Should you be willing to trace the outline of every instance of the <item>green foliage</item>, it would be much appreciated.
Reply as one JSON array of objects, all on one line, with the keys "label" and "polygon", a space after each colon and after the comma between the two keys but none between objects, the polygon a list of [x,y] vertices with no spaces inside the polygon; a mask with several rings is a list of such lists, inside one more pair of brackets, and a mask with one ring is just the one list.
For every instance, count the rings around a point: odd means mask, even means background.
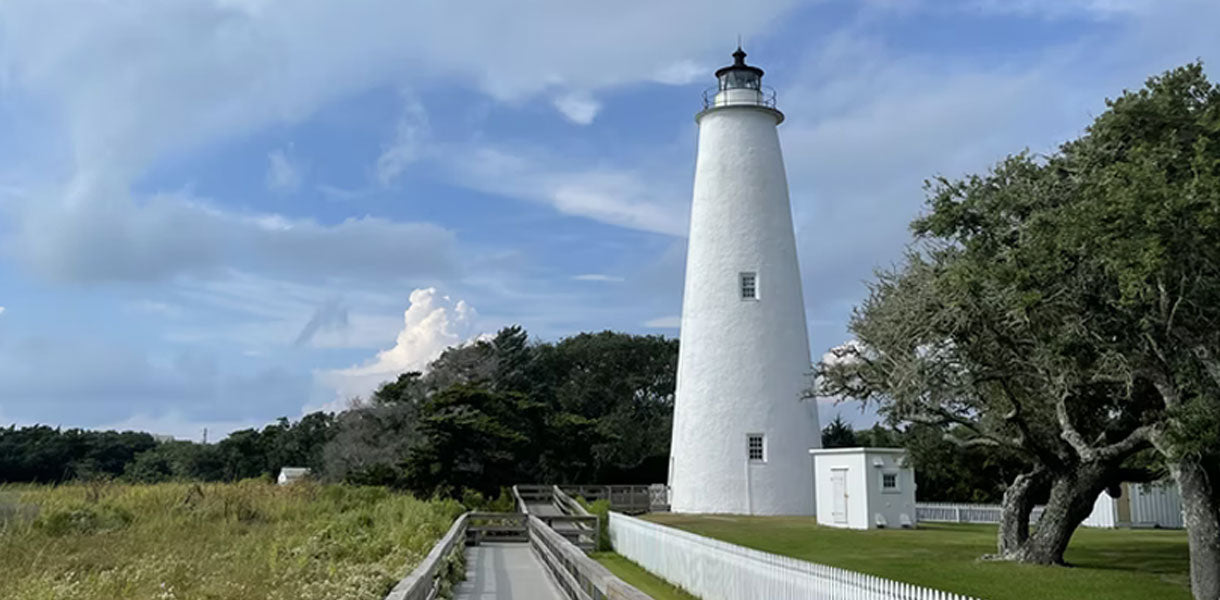
[{"label": "green foliage", "polygon": [[842,420],[841,416],[837,415],[830,423],[822,429],[821,442],[823,448],[846,448],[859,446],[855,433],[851,425]]},{"label": "green foliage", "polygon": [[305,483],[280,486],[249,480],[231,484],[83,485],[8,488],[22,503],[36,506],[40,514],[34,522],[0,527],[0,597],[15,600],[70,598],[85,600],[129,600],[153,598],[223,598],[233,600],[379,599],[428,552],[462,510],[454,501],[426,502],[387,489]]},{"label": "green foliage", "polygon": [[497,496],[493,498],[473,489],[464,489],[461,494],[461,503],[468,511],[485,512],[497,512],[506,513],[517,512],[516,501],[509,487],[502,487]]},{"label": "green foliage", "polygon": [[156,441],[147,433],[106,431],[100,432],[71,429],[65,430],[38,425],[18,429],[14,426],[0,429],[0,482],[61,482],[84,476],[117,476],[122,474],[126,465],[138,454],[156,446]]},{"label": "green foliage", "polygon": [[599,530],[596,551],[608,552],[613,550],[609,535],[609,524],[610,502],[608,499],[601,499],[590,503],[582,496],[578,496],[574,499],[588,512],[599,517]]},{"label": "green foliage", "polygon": [[148,434],[59,430],[43,427],[0,429],[0,481],[56,482],[120,476],[129,482],[224,481],[274,477],[285,466],[306,467],[325,481],[412,489],[425,496],[459,494],[467,488],[491,497],[504,487],[524,481],[631,483],[664,480],[669,445],[678,341],[656,336],[639,336],[609,332],[577,335],[554,343],[531,342],[522,327],[503,328],[494,338],[447,349],[424,373],[410,372],[382,385],[367,401],[339,414],[313,413],[295,422],[283,418],[263,428],[237,431],[214,445],[179,441],[158,443]]},{"label": "green foliage", "polygon": [[920,424],[909,425],[902,429],[893,429],[876,423],[872,428],[857,432],[852,427],[837,416],[822,431],[823,448],[860,447],[897,447],[906,448],[918,481],[917,500],[926,502],[1000,503],[1005,484],[1022,471],[1024,464],[1011,454],[980,447],[965,447],[946,440],[942,428]]},{"label": "green foliage", "polygon": [[84,503],[78,503],[61,507],[42,513],[34,522],[34,527],[50,536],[61,536],[69,534],[90,534],[116,530],[126,527],[135,518],[130,512],[120,507],[107,503],[98,504]]}]

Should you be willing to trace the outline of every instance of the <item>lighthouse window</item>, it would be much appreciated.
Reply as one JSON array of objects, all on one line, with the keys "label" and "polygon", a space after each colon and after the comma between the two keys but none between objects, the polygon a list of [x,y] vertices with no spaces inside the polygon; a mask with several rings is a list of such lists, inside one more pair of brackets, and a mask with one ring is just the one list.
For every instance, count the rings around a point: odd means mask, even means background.
[{"label": "lighthouse window", "polygon": [[757,275],[753,272],[744,272],[740,274],[740,287],[742,299],[758,299],[757,280]]},{"label": "lighthouse window", "polygon": [[764,434],[749,434],[747,437],[747,447],[748,459],[751,461],[758,461],[760,462],[765,460],[765,455]]}]

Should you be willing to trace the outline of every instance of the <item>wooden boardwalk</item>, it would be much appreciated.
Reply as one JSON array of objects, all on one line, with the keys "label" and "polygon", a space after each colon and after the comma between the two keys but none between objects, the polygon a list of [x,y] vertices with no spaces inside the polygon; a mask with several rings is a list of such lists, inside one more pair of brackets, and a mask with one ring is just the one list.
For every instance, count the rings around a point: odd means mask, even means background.
[{"label": "wooden boardwalk", "polygon": [[456,589],[455,598],[462,600],[499,600],[503,599],[530,600],[559,600],[563,598],[544,567],[527,544],[498,542],[488,542],[466,548],[467,571],[466,578]]}]

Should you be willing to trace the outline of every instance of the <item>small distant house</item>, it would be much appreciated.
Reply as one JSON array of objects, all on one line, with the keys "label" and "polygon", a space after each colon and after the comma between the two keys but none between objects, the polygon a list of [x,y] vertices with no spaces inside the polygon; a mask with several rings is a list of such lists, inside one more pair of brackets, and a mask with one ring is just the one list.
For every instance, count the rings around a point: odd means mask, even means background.
[{"label": "small distant house", "polygon": [[905,450],[894,448],[835,448],[808,450],[813,460],[816,513],[819,524],[835,527],[859,529],[914,527],[915,523],[915,475],[907,460]]},{"label": "small distant house", "polygon": [[1148,483],[1122,483],[1121,494],[1117,498],[1110,496],[1108,492],[1101,492],[1090,515],[1082,524],[1088,527],[1108,528],[1129,527],[1172,528],[1183,528],[1183,520],[1181,498],[1177,487],[1171,480]]},{"label": "small distant house", "polygon": [[306,478],[310,475],[310,469],[297,467],[283,467],[280,472],[276,482],[280,485],[287,485]]}]

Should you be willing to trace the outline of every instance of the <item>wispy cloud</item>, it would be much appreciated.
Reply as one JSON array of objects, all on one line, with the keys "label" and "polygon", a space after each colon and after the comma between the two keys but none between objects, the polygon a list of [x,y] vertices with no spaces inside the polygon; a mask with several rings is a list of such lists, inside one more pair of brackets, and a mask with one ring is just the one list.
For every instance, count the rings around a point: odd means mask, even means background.
[{"label": "wispy cloud", "polygon": [[581,125],[588,125],[592,123],[601,108],[601,104],[597,101],[587,92],[569,92],[555,98],[553,102],[555,106],[569,121]]},{"label": "wispy cloud", "polygon": [[610,282],[617,283],[626,280],[622,277],[604,274],[581,274],[572,277],[573,280],[580,281],[603,282]]},{"label": "wispy cloud", "polygon": [[426,154],[431,134],[427,112],[422,104],[417,100],[409,98],[404,101],[403,107],[395,124],[393,137],[384,147],[375,164],[375,177],[382,186],[388,185],[400,176],[408,167]]},{"label": "wispy cloud", "polygon": [[651,319],[645,322],[644,326],[649,328],[670,329],[675,329],[679,328],[681,324],[681,320],[680,316],[668,316]]},{"label": "wispy cloud", "polygon": [[268,165],[265,180],[266,186],[270,191],[283,193],[296,191],[301,185],[303,178],[301,168],[290,156],[286,149],[276,149],[268,154]]}]

